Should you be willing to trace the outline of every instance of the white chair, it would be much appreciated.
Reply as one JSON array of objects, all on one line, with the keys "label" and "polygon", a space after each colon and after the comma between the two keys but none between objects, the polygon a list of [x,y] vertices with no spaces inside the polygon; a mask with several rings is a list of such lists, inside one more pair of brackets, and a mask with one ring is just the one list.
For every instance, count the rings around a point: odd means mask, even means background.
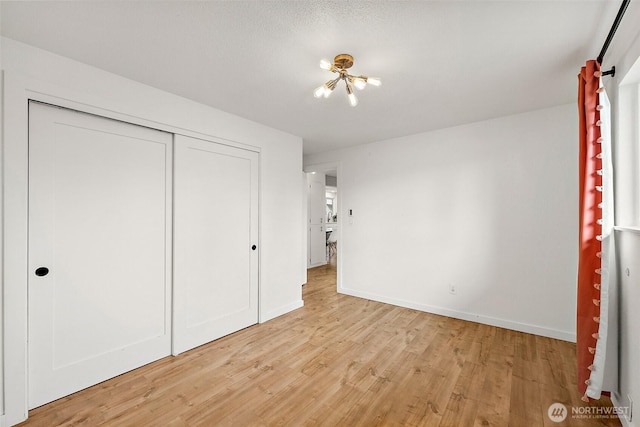
[{"label": "white chair", "polygon": [[329,257],[336,254],[337,248],[337,231],[335,227],[334,227],[329,236],[327,239],[327,245],[328,253]]}]

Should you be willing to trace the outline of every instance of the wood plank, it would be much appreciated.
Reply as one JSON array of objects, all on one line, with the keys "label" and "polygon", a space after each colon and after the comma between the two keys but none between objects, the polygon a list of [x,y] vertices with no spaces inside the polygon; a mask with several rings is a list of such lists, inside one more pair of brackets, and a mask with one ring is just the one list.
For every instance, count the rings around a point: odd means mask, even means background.
[{"label": "wood plank", "polygon": [[[213,425],[228,426],[316,425],[383,426],[553,426],[547,415],[549,405],[558,401],[569,408],[583,405],[576,385],[574,344],[388,305],[336,293],[335,263],[309,270],[309,283],[303,287],[304,307],[263,324],[256,325],[175,357],[166,358],[31,411],[25,426],[107,425],[112,426],[150,425],[185,426]],[[573,419],[570,426],[621,426],[617,419]],[[604,398],[588,405],[611,407],[610,399]]]}]

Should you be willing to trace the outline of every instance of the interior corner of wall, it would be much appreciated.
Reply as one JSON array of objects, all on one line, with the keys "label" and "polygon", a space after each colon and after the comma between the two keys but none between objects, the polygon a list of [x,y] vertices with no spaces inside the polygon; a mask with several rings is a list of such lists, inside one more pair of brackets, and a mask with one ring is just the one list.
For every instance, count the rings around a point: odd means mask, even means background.
[{"label": "interior corner of wall", "polygon": [[[4,417],[4,335],[4,327],[3,323],[4,315],[4,302],[3,298],[4,292],[4,261],[3,250],[4,244],[0,244],[0,427],[5,426]],[[4,119],[3,111],[4,75],[4,70],[2,70],[2,53],[0,44],[0,154],[4,151],[3,139]],[[4,241],[3,227],[4,221],[3,210],[4,212],[4,191],[3,174],[4,166],[3,161],[0,161],[0,242]]]}]

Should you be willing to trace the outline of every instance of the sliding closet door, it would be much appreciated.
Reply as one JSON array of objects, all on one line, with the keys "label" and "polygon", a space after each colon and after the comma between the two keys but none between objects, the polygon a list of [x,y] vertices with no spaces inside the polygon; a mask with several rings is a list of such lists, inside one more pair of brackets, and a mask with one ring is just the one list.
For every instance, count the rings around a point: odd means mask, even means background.
[{"label": "sliding closet door", "polygon": [[258,156],[256,152],[177,135],[175,139],[174,236],[174,320],[173,353],[177,354],[251,325],[258,322]]},{"label": "sliding closet door", "polygon": [[171,241],[172,135],[155,130],[32,102],[29,111],[29,277],[28,285],[29,323],[29,407],[33,408],[171,354]]}]

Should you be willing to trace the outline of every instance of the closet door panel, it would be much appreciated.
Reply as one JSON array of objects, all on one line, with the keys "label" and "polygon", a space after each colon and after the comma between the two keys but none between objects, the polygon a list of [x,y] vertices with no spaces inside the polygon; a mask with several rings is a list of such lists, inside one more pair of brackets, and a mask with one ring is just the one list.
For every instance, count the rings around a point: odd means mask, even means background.
[{"label": "closet door panel", "polygon": [[171,238],[172,138],[170,134],[112,120],[31,102],[29,124],[29,331],[29,407],[33,408],[171,354]]},{"label": "closet door panel", "polygon": [[258,153],[211,142],[177,135],[175,142],[175,198],[174,307],[174,337],[173,352],[177,354],[254,324],[258,321],[258,168]]}]

